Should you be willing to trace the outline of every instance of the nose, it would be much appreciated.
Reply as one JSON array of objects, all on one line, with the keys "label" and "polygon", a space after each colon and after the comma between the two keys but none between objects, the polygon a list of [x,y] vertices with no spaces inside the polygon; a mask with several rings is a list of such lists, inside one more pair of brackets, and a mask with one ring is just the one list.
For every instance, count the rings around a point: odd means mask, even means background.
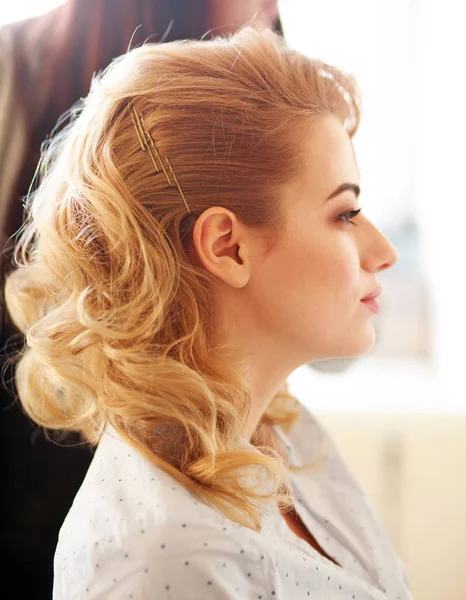
[{"label": "nose", "polygon": [[366,229],[366,234],[363,241],[363,246],[361,249],[361,261],[363,268],[373,273],[378,273],[392,267],[398,261],[398,251],[389,239],[373,224],[367,220],[366,227],[360,229]]}]

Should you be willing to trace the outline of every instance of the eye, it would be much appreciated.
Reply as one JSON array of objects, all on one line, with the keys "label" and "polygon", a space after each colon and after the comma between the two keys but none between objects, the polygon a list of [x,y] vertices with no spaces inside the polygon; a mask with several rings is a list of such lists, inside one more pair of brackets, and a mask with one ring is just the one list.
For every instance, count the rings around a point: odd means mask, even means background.
[{"label": "eye", "polygon": [[356,209],[358,210],[354,210],[348,211],[339,215],[336,220],[339,221],[346,223],[350,223],[354,225],[356,224],[353,220],[361,211],[363,209]]}]

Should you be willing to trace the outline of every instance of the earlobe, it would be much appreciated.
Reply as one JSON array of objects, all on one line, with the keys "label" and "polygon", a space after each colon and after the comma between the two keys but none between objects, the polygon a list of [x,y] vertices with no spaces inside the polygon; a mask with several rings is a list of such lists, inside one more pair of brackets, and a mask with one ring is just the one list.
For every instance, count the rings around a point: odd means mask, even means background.
[{"label": "earlobe", "polygon": [[212,207],[203,212],[197,220],[193,232],[193,243],[200,265],[218,279],[231,286],[237,288],[245,287],[250,278],[250,267],[247,258],[247,241],[246,228],[231,211],[222,207]]}]

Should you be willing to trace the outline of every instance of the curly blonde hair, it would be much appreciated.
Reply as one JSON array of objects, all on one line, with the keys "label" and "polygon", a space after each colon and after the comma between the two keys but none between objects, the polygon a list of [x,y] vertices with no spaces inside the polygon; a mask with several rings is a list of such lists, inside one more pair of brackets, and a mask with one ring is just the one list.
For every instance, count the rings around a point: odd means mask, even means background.
[{"label": "curly blonde hair", "polygon": [[[210,41],[144,45],[115,60],[105,72],[94,79],[88,98],[74,112],[71,124],[51,141],[41,163],[41,185],[28,199],[28,219],[16,249],[16,269],[8,278],[5,291],[8,309],[16,325],[26,334],[26,346],[19,358],[16,377],[20,399],[27,414],[45,428],[79,431],[94,445],[109,423],[122,437],[193,492],[238,523],[260,530],[261,501],[275,500],[287,504],[286,467],[277,454],[260,445],[257,453],[239,444],[250,405],[249,394],[242,381],[239,357],[227,347],[215,343],[210,297],[213,279],[190,261],[185,247],[197,215],[217,204],[232,210],[245,224],[275,234],[281,224],[280,190],[300,169],[298,137],[303,120],[334,114],[353,136],[359,122],[358,93],[354,80],[339,70],[292,50],[275,33],[248,28],[231,37]],[[167,188],[165,177],[154,174],[150,158],[142,152],[127,107],[134,102],[164,155],[169,157],[193,214],[189,216],[176,188]],[[274,399],[261,423],[289,425],[297,418],[297,401],[282,392]],[[255,464],[271,484],[263,494],[244,476]]]}]

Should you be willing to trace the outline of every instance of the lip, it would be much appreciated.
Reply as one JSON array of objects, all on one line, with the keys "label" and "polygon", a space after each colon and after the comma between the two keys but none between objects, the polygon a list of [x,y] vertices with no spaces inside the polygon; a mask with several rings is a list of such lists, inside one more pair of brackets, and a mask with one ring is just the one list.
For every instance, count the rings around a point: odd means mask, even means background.
[{"label": "lip", "polygon": [[363,298],[361,300],[366,306],[376,314],[380,314],[380,307],[377,301],[377,299],[380,295],[383,289],[379,286],[374,290]]},{"label": "lip", "polygon": [[381,286],[377,286],[373,291],[364,297],[363,296],[362,301],[367,301],[372,300],[376,298],[380,295],[382,291],[382,287]]}]

